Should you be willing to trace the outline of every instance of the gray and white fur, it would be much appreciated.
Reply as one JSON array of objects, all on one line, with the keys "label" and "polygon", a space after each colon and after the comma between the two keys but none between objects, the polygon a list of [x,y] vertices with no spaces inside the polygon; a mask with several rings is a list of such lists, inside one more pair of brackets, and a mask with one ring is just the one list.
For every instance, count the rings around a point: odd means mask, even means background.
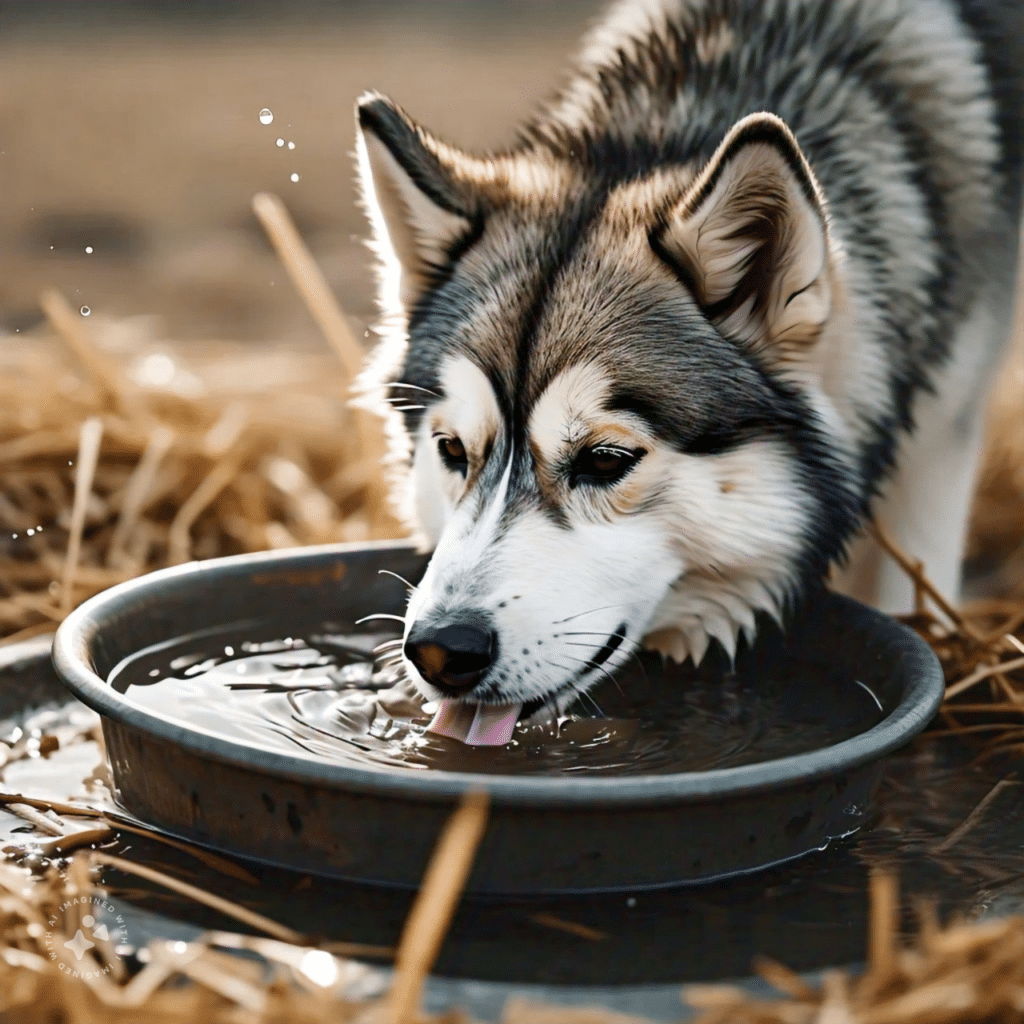
[{"label": "gray and white fur", "polygon": [[1013,0],[623,0],[591,30],[565,86],[524,125],[511,149],[472,155],[439,141],[383,95],[359,100],[357,156],[379,266],[382,340],[361,383],[365,403],[386,410],[396,502],[434,556],[407,609],[406,667],[427,695],[480,705],[545,704],[560,708],[644,645],[697,662],[715,640],[731,653],[761,611],[777,617],[832,572],[841,586],[890,611],[909,610],[911,585],[858,531],[873,514],[944,592],[956,598],[986,392],[1008,336],[1017,256],[1024,128],[1024,6]]}]

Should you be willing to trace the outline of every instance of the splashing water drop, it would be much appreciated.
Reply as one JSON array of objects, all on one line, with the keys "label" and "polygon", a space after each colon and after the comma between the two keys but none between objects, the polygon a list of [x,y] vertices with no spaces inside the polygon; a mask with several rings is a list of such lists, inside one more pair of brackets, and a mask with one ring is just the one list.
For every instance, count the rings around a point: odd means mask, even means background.
[{"label": "splashing water drop", "polygon": [[289,150],[294,150],[295,148],[295,144],[293,141],[289,141],[287,145]]},{"label": "splashing water drop", "polygon": [[267,125],[271,124],[273,122],[274,116],[272,112],[269,108],[262,108],[259,113],[259,119],[262,124]]},{"label": "splashing water drop", "polygon": [[276,146],[280,148],[284,146],[286,141],[282,138],[278,138],[276,141]]},{"label": "splashing water drop", "polygon": [[94,250],[92,246],[86,246],[85,249],[85,253],[88,254],[92,254]]},{"label": "splashing water drop", "polygon": [[82,316],[89,316],[91,313],[91,309],[87,306],[81,306],[80,312]]},{"label": "splashing water drop", "polygon": [[290,180],[293,182],[297,182],[301,179],[298,173],[292,173],[290,176]]}]

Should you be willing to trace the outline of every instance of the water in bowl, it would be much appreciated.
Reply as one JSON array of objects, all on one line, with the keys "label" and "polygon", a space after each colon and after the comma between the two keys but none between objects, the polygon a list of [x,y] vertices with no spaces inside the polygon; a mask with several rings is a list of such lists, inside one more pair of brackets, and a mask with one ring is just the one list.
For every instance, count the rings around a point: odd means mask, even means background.
[{"label": "water in bowl", "polygon": [[[863,683],[844,675],[840,665],[829,671],[793,657],[771,665],[735,669],[722,652],[712,653],[698,670],[643,653],[581,698],[556,721],[542,712],[517,724],[511,741],[502,747],[473,747],[427,731],[433,709],[403,677],[392,634],[339,631],[327,626],[284,634],[268,625],[248,625],[193,636],[140,651],[118,664],[110,675],[111,685],[135,704],[162,717],[230,739],[291,755],[302,752],[332,764],[398,769],[463,771],[512,775],[623,775],[708,771],[800,754],[861,734],[883,718],[882,702]],[[382,665],[374,651],[386,651]]]}]

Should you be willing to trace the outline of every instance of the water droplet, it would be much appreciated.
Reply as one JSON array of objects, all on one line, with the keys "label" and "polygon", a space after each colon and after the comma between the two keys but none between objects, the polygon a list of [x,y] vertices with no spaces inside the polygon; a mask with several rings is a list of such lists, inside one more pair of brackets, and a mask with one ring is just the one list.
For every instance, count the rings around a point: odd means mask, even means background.
[{"label": "water droplet", "polygon": [[15,533],[13,534],[12,535],[12,539],[18,539],[19,534]]},{"label": "water droplet", "polygon": [[636,899],[632,897],[626,899],[627,906],[632,908],[636,906]]},{"label": "water droplet", "polygon": [[293,182],[297,182],[301,179],[298,173],[292,173],[290,176],[290,180]]},{"label": "water droplet", "polygon": [[273,122],[274,116],[271,110],[267,108],[262,108],[259,113],[259,119],[262,124],[267,125],[271,124]]},{"label": "water droplet", "polygon": [[29,537],[33,536],[35,532],[34,528],[28,528],[26,532]]},{"label": "water droplet", "polygon": [[285,140],[282,138],[278,138],[276,141],[276,146],[279,147],[283,147],[285,144]]},{"label": "water droplet", "polygon": [[86,246],[85,249],[85,253],[90,254],[92,254],[94,250],[92,246]]},{"label": "water droplet", "polygon": [[289,141],[287,144],[289,150],[294,150],[295,148],[295,144],[293,141]]},{"label": "water droplet", "polygon": [[92,310],[87,306],[82,306],[80,312],[82,316],[89,316]]},{"label": "water droplet", "polygon": [[337,962],[331,953],[320,950],[310,950],[303,955],[298,967],[302,973],[316,984],[322,987],[329,987],[334,984],[338,977],[338,969]]},{"label": "water droplet", "polygon": [[233,656],[234,652],[234,648],[231,646],[225,646],[224,651],[227,656]]}]

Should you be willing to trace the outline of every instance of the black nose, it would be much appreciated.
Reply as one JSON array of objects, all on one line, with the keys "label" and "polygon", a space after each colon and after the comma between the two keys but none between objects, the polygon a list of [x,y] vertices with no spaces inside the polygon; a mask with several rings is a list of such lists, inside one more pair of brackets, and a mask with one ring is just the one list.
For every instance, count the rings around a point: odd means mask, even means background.
[{"label": "black nose", "polygon": [[465,693],[477,684],[495,659],[498,639],[493,631],[478,624],[462,622],[435,627],[414,624],[404,646],[404,653],[416,667],[425,680],[453,696]]}]

